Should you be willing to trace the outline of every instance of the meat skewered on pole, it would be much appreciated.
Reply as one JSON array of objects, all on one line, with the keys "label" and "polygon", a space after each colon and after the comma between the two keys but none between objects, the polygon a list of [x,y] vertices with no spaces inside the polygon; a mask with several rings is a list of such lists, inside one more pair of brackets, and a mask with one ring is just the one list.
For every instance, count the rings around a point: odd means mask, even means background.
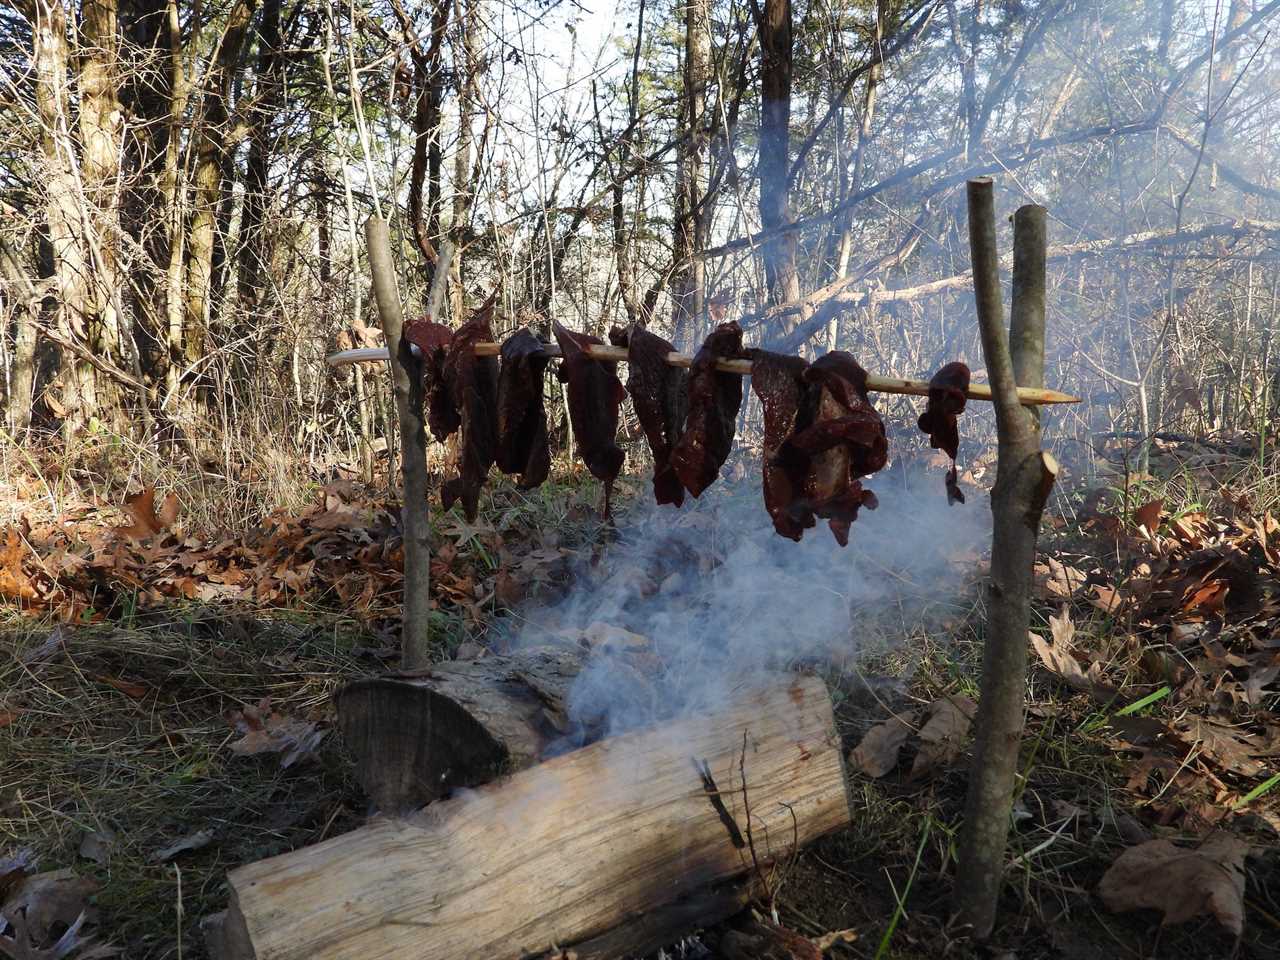
[{"label": "meat skewered on pole", "polygon": [[[867,390],[874,392],[908,395],[927,396],[929,391],[929,381],[880,376],[870,373],[867,378]],[[1042,405],[1080,402],[1080,398],[1055,390],[1018,387],[1018,397],[1023,405]],[[386,349],[374,347],[340,351],[329,356],[326,361],[334,367],[361,362],[386,361]],[[586,351],[589,356],[601,360],[626,362],[627,348],[604,345],[591,345]],[[751,375],[752,361],[723,359],[717,362],[717,368],[723,372]],[[971,400],[992,401],[992,393],[989,385],[982,383],[972,383],[965,394]],[[478,343],[475,348],[478,356],[495,356],[499,354],[500,343]],[[674,352],[667,356],[667,363],[674,366],[691,367],[693,357]],[[556,344],[547,344],[546,355],[556,357],[561,354]]]}]

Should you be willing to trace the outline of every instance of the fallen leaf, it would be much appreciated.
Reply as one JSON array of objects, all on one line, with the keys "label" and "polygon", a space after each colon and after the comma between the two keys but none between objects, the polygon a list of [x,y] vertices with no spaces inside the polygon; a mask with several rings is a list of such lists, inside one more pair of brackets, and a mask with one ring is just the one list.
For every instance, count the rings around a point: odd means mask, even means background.
[{"label": "fallen leaf", "polygon": [[913,713],[905,717],[895,715],[871,728],[851,753],[849,759],[853,766],[872,778],[879,778],[888,774],[897,764],[900,752],[912,730]]},{"label": "fallen leaf", "polygon": [[263,720],[259,719],[250,724],[243,738],[230,744],[231,751],[238,756],[252,756],[267,753],[281,753],[280,767],[284,769],[313,752],[326,735],[327,731],[318,729],[316,724],[291,718],[281,714],[272,714]]},{"label": "fallen leaf", "polygon": [[0,728],[11,725],[20,715],[21,711],[8,709],[0,708]]},{"label": "fallen leaf", "polygon": [[79,856],[103,865],[109,862],[112,848],[115,844],[116,838],[115,834],[107,829],[87,831],[82,839],[79,849]]},{"label": "fallen leaf", "polygon": [[1159,526],[1160,520],[1163,514],[1164,499],[1155,499],[1134,510],[1133,517],[1135,524],[1146,529],[1147,533],[1154,534]]},{"label": "fallen leaf", "polygon": [[965,697],[953,694],[935,701],[930,707],[930,717],[919,733],[921,745],[913,763],[910,778],[915,779],[921,777],[938,767],[947,765],[961,753],[976,707],[972,701]]},{"label": "fallen leaf", "polygon": [[1118,592],[1113,588],[1098,584],[1094,584],[1090,589],[1088,597],[1090,603],[1105,613],[1113,613],[1120,609],[1122,601]]},{"label": "fallen leaf", "polygon": [[12,527],[8,530],[5,543],[0,549],[0,596],[29,601],[38,599],[40,595],[33,582],[22,567],[27,551],[19,531]]},{"label": "fallen leaf", "polygon": [[1155,908],[1163,913],[1162,925],[1178,924],[1209,913],[1238,938],[1243,933],[1245,880],[1244,860],[1249,850],[1249,844],[1229,836],[1212,838],[1195,851],[1181,848],[1164,839],[1152,840],[1124,851],[1102,877],[1098,891],[1105,905],[1114,912]]},{"label": "fallen leaf", "polygon": [[4,903],[9,890],[13,888],[27,876],[35,863],[35,857],[33,851],[27,848],[23,848],[8,856],[0,857],[0,904]]},{"label": "fallen leaf", "polygon": [[179,505],[176,495],[171,492],[166,496],[158,512],[155,508],[155,490],[146,486],[141,492],[128,496],[122,509],[133,521],[130,525],[117,528],[117,533],[136,541],[146,540],[165,531],[176,521]]},{"label": "fallen leaf", "polygon": [[1091,666],[1088,673],[1082,669],[1072,652],[1072,642],[1074,635],[1074,626],[1065,607],[1057,617],[1050,616],[1049,620],[1055,643],[1051,645],[1036,633],[1028,633],[1031,642],[1046,669],[1074,689],[1081,691],[1101,702],[1110,702],[1118,692],[1101,678],[1101,670],[1096,664]]},{"label": "fallen leaf", "polygon": [[207,829],[203,829],[188,835],[154,853],[150,859],[152,863],[162,863],[170,861],[182,853],[199,850],[208,845],[215,837],[214,831]]},{"label": "fallen leaf", "polygon": [[1086,575],[1076,568],[1067,565],[1050,556],[1046,556],[1043,562],[1035,564],[1033,572],[1036,584],[1040,590],[1042,596],[1055,598],[1061,600],[1070,600],[1085,587]]},{"label": "fallen leaf", "polygon": [[98,674],[95,679],[107,684],[123,693],[132,699],[138,700],[142,699],[150,692],[150,688],[142,684]]},{"label": "fallen leaf", "polygon": [[[70,868],[32,875],[23,879],[4,903],[2,913],[16,927],[15,919],[21,916],[25,930],[17,931],[14,941],[25,947],[44,948],[62,936],[61,931],[71,927],[90,907],[89,898],[98,887],[91,878],[77,876]],[[26,942],[22,943],[24,933]]]}]

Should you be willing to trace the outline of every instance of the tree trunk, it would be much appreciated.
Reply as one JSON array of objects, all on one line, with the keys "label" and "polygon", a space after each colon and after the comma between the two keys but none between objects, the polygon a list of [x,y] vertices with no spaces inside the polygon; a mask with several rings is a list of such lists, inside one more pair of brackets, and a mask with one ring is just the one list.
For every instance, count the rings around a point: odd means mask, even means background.
[{"label": "tree trunk", "polygon": [[217,233],[224,202],[224,172],[227,164],[228,128],[233,77],[240,61],[243,44],[259,0],[235,0],[217,48],[217,57],[207,73],[201,104],[202,117],[196,135],[196,153],[192,183],[192,208],[186,233],[185,304],[182,335],[184,364],[194,363],[204,356],[215,287],[215,254],[219,243]]},{"label": "tree trunk", "polygon": [[451,229],[455,252],[451,265],[452,315],[456,324],[464,318],[464,249],[471,208],[474,201],[474,186],[472,182],[472,140],[473,106],[477,77],[481,62],[478,51],[476,33],[479,28],[480,0],[466,0],[464,13],[457,23],[461,38],[460,48],[455,54],[458,79],[458,138],[454,156],[452,218]]},{"label": "tree trunk", "polygon": [[1006,335],[999,282],[992,180],[969,180],[969,218],[975,294],[983,351],[996,411],[998,446],[997,478],[992,492],[993,536],[987,624],[973,758],[960,843],[955,905],[960,919],[980,941],[991,935],[1001,886],[1022,733],[1032,574],[1041,514],[1057,474],[1055,458],[1040,449],[1039,414],[1019,404],[1016,386],[1043,386],[1045,286],[1045,209],[1026,205],[1015,216],[1014,294],[1011,329]]},{"label": "tree trunk", "polygon": [[20,256],[7,237],[0,236],[0,276],[8,283],[15,308],[16,323],[14,352],[6,403],[6,419],[10,429],[15,436],[23,434],[30,425],[34,397],[38,312],[37,291],[27,272],[23,270]]},{"label": "tree trunk", "polygon": [[[791,94],[793,63],[792,40],[792,10],[790,0],[765,0],[760,26],[761,62],[761,122],[759,154],[759,206],[762,230],[768,232],[789,224],[792,218],[789,202],[789,165]],[[793,231],[770,236],[762,245],[768,303],[775,305],[799,300],[800,292],[796,260],[796,239]],[[783,335],[796,325],[797,319],[786,315],[783,319]]]},{"label": "tree trunk", "polygon": [[264,0],[258,31],[258,56],[239,239],[240,245],[237,284],[238,306],[236,339],[252,337],[262,313],[269,310],[271,247],[266,221],[272,195],[270,175],[274,149],[273,124],[283,102],[285,61],[281,46],[281,16],[282,0]]},{"label": "tree trunk", "polygon": [[[79,83],[80,175],[82,192],[81,225],[84,247],[91,265],[86,284],[87,301],[85,346],[95,354],[122,367],[121,319],[119,313],[121,278],[119,270],[120,198],[120,160],[122,145],[123,112],[118,92],[120,47],[117,0],[83,0],[79,30]],[[123,424],[118,385],[95,372],[88,374],[96,381],[93,413],[119,427]]]},{"label": "tree trunk", "polygon": [[[35,97],[40,118],[47,231],[56,301],[54,324],[63,336],[84,343],[95,323],[89,287],[91,266],[84,236],[79,193],[73,164],[75,149],[70,130],[70,98],[68,88],[69,51],[66,11],[61,0],[35,0],[33,64],[36,75]],[[66,352],[61,356],[60,401],[66,412],[65,429],[72,430],[98,409],[94,367]]]},{"label": "tree trunk", "polygon": [[705,311],[705,264],[700,255],[706,239],[710,213],[705,207],[708,183],[706,160],[708,133],[706,118],[706,91],[711,78],[710,15],[708,0],[688,0],[685,4],[685,46],[683,111],[684,127],[677,163],[677,190],[673,253],[674,272],[671,287],[673,302],[673,333],[677,349],[691,350]]}]

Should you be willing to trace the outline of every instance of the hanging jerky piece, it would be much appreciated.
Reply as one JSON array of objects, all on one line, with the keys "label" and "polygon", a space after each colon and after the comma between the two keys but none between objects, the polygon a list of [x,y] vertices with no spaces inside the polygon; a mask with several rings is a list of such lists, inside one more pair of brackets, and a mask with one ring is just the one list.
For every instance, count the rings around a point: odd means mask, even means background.
[{"label": "hanging jerky piece", "polygon": [[734,320],[719,325],[703,344],[694,358],[689,380],[689,411],[684,432],[672,453],[671,462],[682,484],[694,497],[698,497],[717,477],[731,450],[742,399],[742,379],[740,375],[717,372],[715,365],[718,360],[743,358],[741,328]]},{"label": "hanging jerky piece", "polygon": [[792,505],[803,496],[809,458],[790,450],[791,456],[780,456],[787,439],[795,432],[806,396],[804,374],[809,364],[799,357],[783,355],[759,349],[751,349],[748,353],[752,362],[751,387],[762,403],[764,420],[763,461],[762,469],[764,501],[778,534],[799,541],[805,529],[813,527],[816,521],[812,512],[793,512]]},{"label": "hanging jerky piece", "polygon": [[666,363],[666,356],[674,350],[673,345],[661,337],[637,326],[624,328],[614,327],[608,336],[612,344],[627,348],[629,376],[626,386],[654,459],[653,489],[657,503],[679,506],[684,502],[684,488],[670,461],[672,452],[684,429],[688,406],[688,371]]},{"label": "hanging jerky piece", "polygon": [[442,486],[442,504],[447,511],[456,501],[461,500],[466,518],[472,523],[477,516],[480,491],[496,456],[498,436],[498,362],[495,356],[478,357],[475,351],[476,344],[493,340],[490,324],[496,300],[496,293],[473,317],[453,334],[446,356],[445,365],[446,382],[461,420],[460,468],[458,476]]},{"label": "hanging jerky piece", "polygon": [[519,485],[522,489],[533,489],[545,481],[549,473],[550,463],[546,417],[543,399],[544,373],[550,359],[542,342],[526,328],[520,328],[501,344],[497,396],[497,466],[505,474],[521,474]]},{"label": "hanging jerky piece", "polygon": [[798,464],[807,459],[803,495],[792,502],[792,518],[804,526],[812,525],[812,516],[825,518],[838,544],[846,546],[850,527],[860,508],[876,509],[876,495],[862,487],[860,479],[883,468],[887,460],[887,441],[883,421],[868,401],[865,372],[848,352],[836,351],[824,355],[805,369],[806,394],[796,431],[784,444],[777,457],[781,462]]},{"label": "hanging jerky piece", "polygon": [[965,503],[965,498],[959,487],[956,462],[959,442],[957,417],[965,410],[966,394],[970,384],[970,369],[962,362],[953,362],[945,365],[931,378],[925,412],[918,419],[918,428],[929,435],[931,448],[942,450],[950,456],[953,463],[945,478],[948,504]]},{"label": "hanging jerky piece", "polygon": [[617,363],[592,359],[585,351],[589,345],[600,345],[604,342],[589,335],[570,331],[555,322],[554,331],[563,358],[558,370],[558,378],[567,385],[570,418],[576,441],[577,452],[592,474],[605,484],[604,516],[609,517],[612,484],[622,466],[624,455],[616,442],[620,404],[626,396],[626,392],[616,374]]},{"label": "hanging jerky piece", "polygon": [[438,442],[443,442],[462,425],[455,399],[451,396],[446,377],[446,355],[453,336],[453,331],[445,325],[423,317],[407,325],[403,332],[403,338],[418,348],[421,357],[423,388],[426,399],[428,422],[432,434]]}]

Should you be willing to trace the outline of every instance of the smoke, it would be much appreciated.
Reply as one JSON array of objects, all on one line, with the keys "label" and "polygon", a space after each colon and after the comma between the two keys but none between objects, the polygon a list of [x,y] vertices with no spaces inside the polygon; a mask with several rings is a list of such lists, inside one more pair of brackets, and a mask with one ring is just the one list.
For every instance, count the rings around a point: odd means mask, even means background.
[{"label": "smoke", "polygon": [[597,651],[571,689],[568,708],[576,742],[632,729],[688,709],[713,709],[740,686],[765,672],[803,666],[845,668],[868,656],[900,649],[905,638],[947,622],[969,596],[990,529],[985,497],[972,497],[967,505],[947,507],[940,471],[909,479],[887,472],[871,479],[880,507],[860,514],[847,549],[839,547],[822,521],[799,544],[776,535],[763,505],[758,476],[719,485],[680,509],[655,506],[644,497],[618,520],[618,537],[598,564],[577,570],[572,591],[556,604],[519,611],[514,647],[562,641],[589,643]]}]

